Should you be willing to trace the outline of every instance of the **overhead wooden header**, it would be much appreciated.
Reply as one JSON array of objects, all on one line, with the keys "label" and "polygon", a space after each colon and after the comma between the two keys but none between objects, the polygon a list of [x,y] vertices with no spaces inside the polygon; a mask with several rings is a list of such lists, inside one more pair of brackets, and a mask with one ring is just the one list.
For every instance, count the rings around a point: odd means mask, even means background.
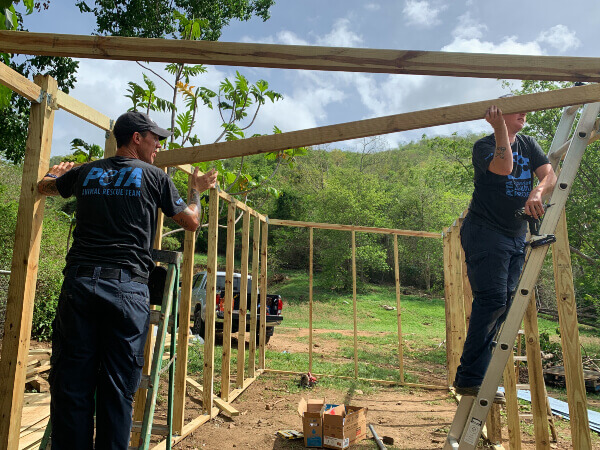
[{"label": "overhead wooden header", "polygon": [[492,104],[498,105],[505,114],[534,111],[600,101],[600,84],[583,86],[505,98],[498,98],[477,102],[381,117],[272,135],[263,136],[234,141],[175,149],[158,153],[154,164],[160,167],[171,166],[243,156],[353,139],[480,119],[484,117],[486,109]]},{"label": "overhead wooden header", "polygon": [[408,74],[468,77],[600,82],[600,58],[488,54],[355,48],[239,43],[136,38],[109,36],[94,36],[0,31],[0,50],[11,53],[76,57],[81,58],[185,63],[335,71]]},{"label": "overhead wooden header", "polygon": [[418,237],[431,238],[442,238],[442,233],[438,233],[422,231],[404,230],[373,227],[352,225],[334,224],[307,222],[288,220],[273,219],[269,218],[269,225],[279,225],[297,227],[313,228],[346,231],[368,232],[369,233],[386,234]]}]

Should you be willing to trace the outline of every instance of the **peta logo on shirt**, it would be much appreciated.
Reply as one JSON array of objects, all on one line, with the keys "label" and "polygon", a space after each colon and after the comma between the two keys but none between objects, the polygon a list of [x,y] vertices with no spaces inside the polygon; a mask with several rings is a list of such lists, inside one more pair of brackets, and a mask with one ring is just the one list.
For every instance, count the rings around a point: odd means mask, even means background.
[{"label": "peta logo on shirt", "polygon": [[82,195],[106,195],[129,196],[142,196],[140,191],[143,172],[142,168],[125,167],[119,170],[110,169],[106,170],[101,168],[96,167],[91,169],[88,173],[83,183]]}]

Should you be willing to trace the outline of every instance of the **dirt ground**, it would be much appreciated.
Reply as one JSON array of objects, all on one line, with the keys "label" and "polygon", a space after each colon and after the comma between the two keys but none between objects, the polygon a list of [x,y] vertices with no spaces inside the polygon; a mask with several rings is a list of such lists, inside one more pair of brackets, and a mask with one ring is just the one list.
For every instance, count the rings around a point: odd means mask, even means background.
[{"label": "dirt ground", "polygon": [[[231,418],[221,415],[200,427],[174,447],[181,449],[219,449],[238,448],[261,449],[297,449],[304,448],[302,441],[286,440],[276,435],[277,430],[291,429],[301,431],[303,425],[297,411],[298,400],[303,396],[313,398],[326,398],[329,403],[344,403],[368,408],[367,422],[372,424],[380,438],[389,437],[393,439],[394,445],[387,445],[388,449],[441,449],[456,411],[456,402],[447,391],[399,387],[379,387],[369,396],[358,390],[343,391],[327,389],[318,384],[313,388],[290,392],[290,381],[294,384],[297,378],[285,375],[267,373],[261,376],[231,404],[240,412],[239,416]],[[281,352],[307,351],[305,347],[296,337],[306,334],[306,330],[287,330],[277,333],[268,345],[270,350]],[[568,422],[556,418],[559,440],[550,447],[557,449],[572,449]],[[198,415],[202,398],[189,388],[186,415],[189,420]],[[535,449],[532,423],[522,422],[522,449]],[[444,384],[445,379],[433,370],[421,376],[421,383]],[[367,438],[352,448],[376,449],[377,445],[368,430]],[[328,341],[327,348],[315,347],[316,354],[334,352]],[[508,431],[505,425],[503,431],[504,446],[508,449]],[[593,447],[600,449],[599,445]]]}]

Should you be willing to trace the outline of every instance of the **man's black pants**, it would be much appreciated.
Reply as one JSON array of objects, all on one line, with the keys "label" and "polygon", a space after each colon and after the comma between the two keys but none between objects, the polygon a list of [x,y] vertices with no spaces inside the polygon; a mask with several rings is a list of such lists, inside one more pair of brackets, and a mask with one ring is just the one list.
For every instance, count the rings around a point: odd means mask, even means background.
[{"label": "man's black pants", "polygon": [[100,278],[108,271],[99,267],[94,268],[78,266],[65,268],[65,277],[53,326],[53,345],[52,366],[49,378],[51,389],[52,450],[69,449],[94,449],[94,411],[96,415],[96,449],[127,449],[130,436],[133,396],[139,385],[144,360],[143,353],[149,322],[148,286],[144,283],[132,281],[130,270],[117,270],[117,279]]}]

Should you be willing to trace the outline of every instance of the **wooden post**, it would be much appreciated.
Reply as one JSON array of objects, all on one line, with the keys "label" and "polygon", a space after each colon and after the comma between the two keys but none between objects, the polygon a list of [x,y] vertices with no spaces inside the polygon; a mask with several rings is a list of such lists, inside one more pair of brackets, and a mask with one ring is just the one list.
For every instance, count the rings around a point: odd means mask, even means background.
[{"label": "wooden post", "polygon": [[503,381],[505,393],[506,405],[507,424],[509,439],[509,448],[512,450],[520,450],[522,445],[521,440],[521,436],[518,401],[517,396],[515,371],[514,370],[514,358],[512,352],[509,352],[509,357],[503,373]]},{"label": "wooden post", "polygon": [[536,449],[550,449],[550,443],[549,428],[547,402],[547,396],[543,374],[536,305],[535,294],[532,294],[531,299],[526,311],[524,318],[524,326],[526,347],[527,365],[531,397],[531,411],[533,415]]},{"label": "wooden post", "polygon": [[351,233],[352,247],[352,266],[353,288],[353,320],[354,342],[354,368],[355,378],[358,378],[358,342],[357,319],[357,289],[356,280],[357,276],[356,269],[356,253],[355,232],[353,229]]},{"label": "wooden post", "polygon": [[[472,304],[473,298],[472,291],[470,283],[468,279],[465,254],[462,245],[460,237],[460,225],[457,231],[459,235],[458,241],[460,249],[461,272],[462,282],[463,301],[464,305],[465,315],[465,330],[468,330],[472,308]],[[465,213],[463,213],[459,219],[458,224],[462,225],[464,218]]]},{"label": "wooden post", "polygon": [[400,380],[403,384],[404,380],[403,349],[403,341],[401,323],[401,299],[400,284],[399,267],[398,244],[398,239],[397,235],[394,235],[394,256],[395,278],[396,292],[397,314],[398,345],[398,352],[399,368]]},{"label": "wooden post", "polygon": [[[228,402],[230,387],[231,332],[232,328],[233,292],[234,264],[235,230],[235,223],[236,205],[232,201],[228,208],[226,248],[226,268],[224,310],[223,337],[222,350],[221,381],[221,397],[224,401]],[[243,301],[242,291],[240,291],[240,306]]]},{"label": "wooden post", "polygon": [[464,302],[462,292],[462,268],[460,248],[461,248],[459,230],[457,226],[453,225],[450,230],[445,236],[444,254],[445,266],[446,321],[447,321],[446,337],[448,366],[448,382],[451,386],[454,380],[457,368],[459,366],[466,333],[465,322]]},{"label": "wooden post", "polygon": [[[191,304],[191,293],[193,281],[193,277],[195,246],[195,240],[196,236],[195,231],[185,231],[183,259],[181,270],[181,286],[179,304],[179,316],[177,340],[177,356],[176,361],[173,412],[173,431],[180,434],[184,425],[187,369],[189,330],[190,326]],[[191,198],[191,188],[188,188],[188,198]],[[188,178],[188,186],[191,185],[191,174]]]},{"label": "wooden post", "polygon": [[210,414],[212,408],[214,379],[214,356],[215,334],[215,311],[216,295],[217,261],[218,227],[219,211],[219,198],[217,190],[214,188],[210,189],[209,200],[209,218],[207,260],[206,307],[205,314],[205,334],[203,370],[203,403],[202,407],[203,413]]},{"label": "wooden post", "polygon": [[245,347],[246,325],[247,303],[248,281],[248,267],[249,245],[250,213],[247,209],[243,215],[241,262],[240,298],[239,311],[238,342],[237,365],[236,388],[242,388],[244,383],[245,373]]},{"label": "wooden post", "polygon": [[[150,324],[144,350],[144,366],[142,372],[142,374],[147,376],[150,375],[151,367],[151,362],[153,351],[153,346],[152,344],[154,332],[156,325]],[[133,422],[141,422],[143,419],[147,394],[147,389],[139,388],[134,397],[134,403]],[[164,215],[159,208],[158,212],[156,232],[154,239],[154,248],[160,250],[162,247],[162,235],[164,220]],[[142,433],[136,432],[132,432],[131,445],[133,447],[139,446],[139,440]],[[149,309],[157,309],[156,305],[151,305]]]},{"label": "wooden post", "polygon": [[565,369],[565,373],[573,449],[592,449],[587,409],[587,403],[580,347],[576,305],[571,264],[566,217],[564,209],[558,223],[555,233],[557,241],[552,246],[557,304]]},{"label": "wooden post", "polygon": [[54,110],[50,104],[56,99],[57,87],[56,80],[48,76],[37,75],[34,80],[37,85],[41,86],[44,95],[40,103],[31,105],[27,140],[11,268],[11,274],[7,298],[2,355],[0,362],[0,438],[0,449],[5,450],[18,448],[26,373],[34,302],[45,201],[45,197],[37,192],[37,183],[48,170],[53,130]]},{"label": "wooden post", "polygon": [[500,409],[500,404],[494,403],[491,408],[486,422],[487,432],[487,438],[494,446],[502,444],[502,427]]},{"label": "wooden post", "polygon": [[[104,158],[107,158],[115,156],[117,150],[117,146],[116,139],[112,131],[114,127],[114,122],[112,119],[110,122],[110,130],[106,131],[105,147],[104,154]],[[157,248],[159,247],[154,247]]]},{"label": "wooden post", "polygon": [[252,280],[251,289],[252,287],[251,298],[250,325],[249,360],[249,366],[248,370],[250,379],[251,378],[255,377],[256,355],[257,312],[258,298],[259,276],[260,253],[259,249],[260,241],[260,222],[259,218],[253,218],[253,229]]},{"label": "wooden post", "polygon": [[259,352],[259,369],[265,369],[265,354],[266,332],[266,322],[267,300],[267,255],[268,233],[268,224],[266,221],[262,223],[261,250],[261,274],[260,278],[261,282],[260,295],[260,336],[259,343],[260,347]]},{"label": "wooden post", "polygon": [[309,229],[309,372],[313,372],[313,259],[314,255],[313,238],[313,229],[311,226]]}]

